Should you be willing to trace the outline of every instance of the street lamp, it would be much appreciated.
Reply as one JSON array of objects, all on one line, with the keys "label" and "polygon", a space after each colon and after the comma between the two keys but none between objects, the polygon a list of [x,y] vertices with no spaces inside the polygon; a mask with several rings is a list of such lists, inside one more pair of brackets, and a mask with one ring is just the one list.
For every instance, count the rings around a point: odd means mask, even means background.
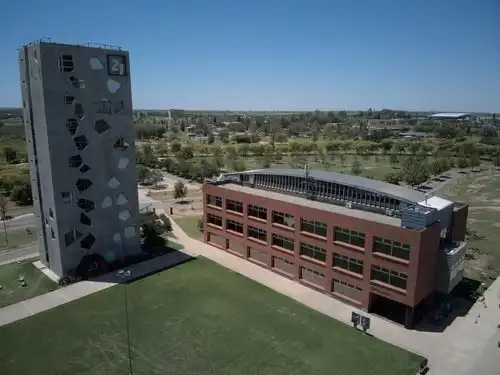
[{"label": "street lamp", "polygon": [[123,285],[122,287],[124,292],[125,314],[126,336],[127,336],[128,358],[129,375],[133,375],[132,368],[131,346],[130,337],[129,321],[128,306],[127,290],[126,283],[126,279],[131,276],[130,270],[125,270],[121,269],[116,273],[119,278],[123,280]]}]

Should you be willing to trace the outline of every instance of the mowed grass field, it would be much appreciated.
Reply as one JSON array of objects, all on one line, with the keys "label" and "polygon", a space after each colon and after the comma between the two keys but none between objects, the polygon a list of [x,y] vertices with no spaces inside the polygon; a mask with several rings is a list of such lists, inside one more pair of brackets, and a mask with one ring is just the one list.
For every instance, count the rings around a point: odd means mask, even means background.
[{"label": "mowed grass field", "polygon": [[468,229],[472,235],[469,238],[466,272],[469,277],[482,280],[489,284],[500,274],[500,249],[498,245],[500,241],[500,171],[490,168],[479,173],[469,172],[463,177],[446,185],[439,195],[458,202],[469,203]]},{"label": "mowed grass field", "polygon": [[[130,333],[132,344],[133,374],[212,375],[337,375],[415,375],[420,357],[366,335],[205,259],[198,259],[130,284],[127,288],[130,315]],[[121,375],[128,373],[123,286],[117,286],[110,289],[32,317],[0,328],[0,374],[32,375],[37,374]]]},{"label": "mowed grass field", "polygon": [[[18,263],[13,263],[0,265],[0,284],[2,287],[0,290],[0,308],[9,305],[52,291],[58,288],[58,284],[52,281],[31,263],[37,259],[35,258]],[[19,278],[22,276],[28,285],[22,288]],[[0,366],[0,374],[3,374]]]},{"label": "mowed grass field", "polygon": [[[303,164],[298,166],[294,163],[298,160],[302,163],[307,162],[311,169],[331,171],[346,173],[350,174],[353,163],[356,155],[348,154],[342,162],[338,154],[332,158],[326,158],[326,163],[321,163],[316,156],[310,156],[295,159],[290,156],[285,156],[279,161],[275,161],[271,164],[271,168],[303,168]],[[360,156],[356,157],[360,164],[361,170],[360,176],[383,180],[389,173],[400,170],[401,166],[398,164],[393,168],[390,163],[388,156],[381,155],[364,157]],[[246,157],[237,158],[244,163],[246,169],[248,170],[261,168],[261,158],[250,156]],[[210,159],[210,157],[206,158],[194,157],[190,162],[195,162],[201,159]],[[427,160],[432,161],[431,156]]]}]

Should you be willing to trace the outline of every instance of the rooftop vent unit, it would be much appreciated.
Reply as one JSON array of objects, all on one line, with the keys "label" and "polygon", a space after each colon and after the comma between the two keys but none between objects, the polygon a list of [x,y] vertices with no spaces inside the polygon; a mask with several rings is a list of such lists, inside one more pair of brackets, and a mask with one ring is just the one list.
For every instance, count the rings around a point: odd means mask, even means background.
[{"label": "rooftop vent unit", "polygon": [[345,207],[351,209],[352,207],[352,202],[345,202]]},{"label": "rooftop vent unit", "polygon": [[387,216],[391,216],[392,217],[394,215],[394,211],[390,209],[386,209],[386,214]]}]

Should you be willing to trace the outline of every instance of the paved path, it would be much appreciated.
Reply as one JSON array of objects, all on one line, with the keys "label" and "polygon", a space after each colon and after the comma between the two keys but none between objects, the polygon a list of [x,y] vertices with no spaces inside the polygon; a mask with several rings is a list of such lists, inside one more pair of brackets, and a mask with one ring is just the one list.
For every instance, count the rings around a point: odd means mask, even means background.
[{"label": "paved path", "polygon": [[28,259],[33,258],[38,256],[38,247],[36,244],[20,248],[2,252],[0,252],[0,265],[11,263]]},{"label": "paved path", "polygon": [[[8,324],[31,316],[39,313],[103,290],[118,284],[121,280],[114,272],[103,276],[91,281],[82,281],[54,291],[0,309],[0,326]],[[131,272],[130,280],[150,274],[158,270],[164,269],[189,260],[190,256],[181,252],[176,252],[153,259],[139,263],[129,268]]]},{"label": "paved path", "polygon": [[[428,358],[431,368],[429,375],[498,375],[499,371],[492,373],[487,369],[500,368],[500,349],[495,351],[490,347],[497,334],[497,324],[500,324],[500,277],[492,285],[485,294],[488,305],[487,309],[480,303],[475,304],[466,317],[458,317],[443,333],[409,330],[371,314],[371,333],[378,338]],[[294,299],[314,309],[349,325],[351,314],[354,308],[324,294],[313,290],[236,256],[190,238],[182,230],[172,218],[172,223],[177,240],[196,255],[200,255],[212,260],[228,268]],[[482,367],[480,373],[477,367],[480,362],[480,356],[483,351],[487,353],[493,352],[497,355],[490,358],[488,368]],[[475,321],[479,313],[481,315],[476,325]]]}]

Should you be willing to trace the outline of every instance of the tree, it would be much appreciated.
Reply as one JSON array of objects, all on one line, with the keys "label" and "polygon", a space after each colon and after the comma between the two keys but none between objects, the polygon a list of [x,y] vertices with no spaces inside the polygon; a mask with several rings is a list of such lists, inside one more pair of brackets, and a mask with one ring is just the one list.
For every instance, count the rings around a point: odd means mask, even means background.
[{"label": "tree", "polygon": [[412,187],[419,185],[423,183],[429,179],[430,175],[426,164],[422,163],[417,163],[413,162],[407,167],[405,169],[403,173],[403,179],[406,183]]},{"label": "tree", "polygon": [[187,195],[188,190],[184,183],[180,180],[176,182],[174,186],[174,199],[181,199],[186,197]]},{"label": "tree", "polygon": [[357,176],[362,173],[361,165],[358,159],[354,159],[353,164],[352,162],[351,170],[352,174],[356,175]]},{"label": "tree", "polygon": [[479,167],[481,163],[480,158],[478,154],[472,154],[474,155],[470,155],[468,162],[469,166],[474,170],[474,168]]},{"label": "tree", "polygon": [[156,190],[158,187],[158,183],[162,181],[163,177],[161,171],[157,170],[153,170],[152,172],[151,170],[150,180]]},{"label": "tree", "polygon": [[207,140],[208,145],[209,144],[213,144],[215,140],[215,138],[212,132],[209,132]]},{"label": "tree", "polygon": [[4,159],[5,159],[7,163],[12,164],[16,163],[20,160],[18,160],[18,155],[17,151],[10,147],[4,147],[2,151],[3,153]]},{"label": "tree", "polygon": [[462,172],[463,170],[463,169],[467,168],[469,164],[468,165],[468,160],[464,157],[459,157],[457,161],[457,166]]},{"label": "tree", "polygon": [[391,153],[389,157],[389,161],[391,165],[392,168],[395,168],[398,163],[398,158],[396,154],[392,153]]},{"label": "tree", "polygon": [[10,193],[10,199],[16,203],[16,204],[25,206],[33,204],[32,190],[31,185],[28,181],[24,183],[19,185],[14,186]]},{"label": "tree", "polygon": [[7,206],[8,202],[6,198],[3,194],[0,193],[0,211],[1,219],[3,222],[4,232],[6,244],[7,248],[8,246],[8,239],[6,223],[7,215]]},{"label": "tree", "polygon": [[346,160],[346,158],[345,154],[340,154],[339,157],[341,164],[344,165]]},{"label": "tree", "polygon": [[498,168],[499,166],[500,168],[500,155],[497,155],[493,158],[492,162],[493,160],[493,165]]},{"label": "tree", "polygon": [[151,172],[146,166],[138,164],[136,169],[137,171],[137,179],[139,183],[142,183],[151,176]]},{"label": "tree", "polygon": [[401,181],[401,174],[396,172],[390,172],[384,179],[385,181],[392,184],[399,185],[399,184]]}]

